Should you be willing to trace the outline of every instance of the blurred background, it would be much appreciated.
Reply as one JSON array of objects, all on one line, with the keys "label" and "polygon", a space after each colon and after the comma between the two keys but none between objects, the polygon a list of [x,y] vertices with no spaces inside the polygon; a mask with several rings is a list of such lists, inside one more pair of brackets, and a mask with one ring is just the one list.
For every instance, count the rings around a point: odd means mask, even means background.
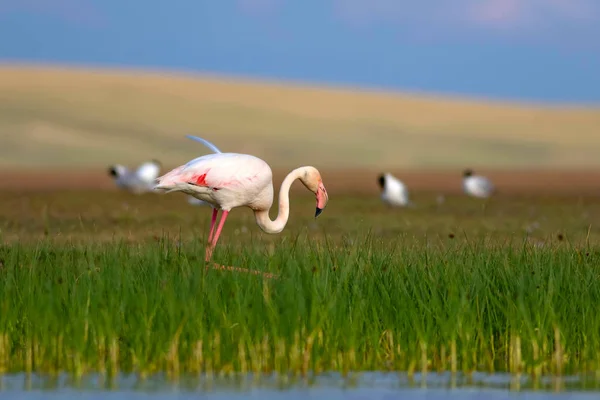
[{"label": "blurred background", "polygon": [[[21,174],[62,172],[52,185],[68,182],[112,186],[105,169],[114,162],[132,166],[156,157],[167,169],[209,152],[183,136],[189,133],[206,138],[225,151],[249,153],[265,159],[277,171],[312,164],[324,171],[339,171],[339,182],[360,187],[357,176],[364,176],[375,189],[374,173],[385,170],[425,175],[439,173],[453,174],[458,181],[465,166],[509,178],[517,171],[546,171],[546,183],[556,181],[557,171],[600,171],[600,3],[596,0],[453,0],[408,1],[396,0],[180,0],[176,2],[127,0],[0,0],[0,162],[3,184],[42,184],[48,181],[23,179]],[[89,174],[102,174],[102,179],[90,179]]]}]

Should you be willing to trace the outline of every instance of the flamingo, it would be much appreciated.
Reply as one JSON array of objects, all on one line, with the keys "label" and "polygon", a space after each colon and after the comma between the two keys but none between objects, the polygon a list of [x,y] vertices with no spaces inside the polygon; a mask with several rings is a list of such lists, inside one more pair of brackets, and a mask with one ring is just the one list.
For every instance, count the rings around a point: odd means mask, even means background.
[{"label": "flamingo", "polygon": [[160,172],[161,164],[158,160],[152,160],[142,164],[135,170],[129,170],[126,166],[118,164],[113,165],[108,168],[108,173],[114,180],[117,187],[135,194],[139,194],[151,191],[153,189],[154,183]]},{"label": "flamingo", "polygon": [[[297,179],[316,196],[316,205],[315,218],[319,216],[328,203],[328,195],[319,172],[315,167],[305,166],[294,169],[286,176],[281,185],[279,194],[278,215],[274,221],[269,218],[269,211],[273,202],[272,170],[264,160],[249,154],[223,153],[213,144],[197,136],[185,135],[189,138],[201,142],[213,150],[214,154],[205,155],[194,159],[174,169],[157,179],[155,189],[166,193],[175,192],[182,192],[210,204],[213,209],[211,224],[205,251],[205,262],[210,261],[228,215],[233,208],[246,206],[253,210],[257,225],[266,233],[273,234],[280,233],[287,223],[289,215],[289,191],[293,182]],[[223,212],[215,232],[215,226],[219,209]]]},{"label": "flamingo", "polygon": [[412,205],[409,199],[409,195],[408,190],[405,184],[390,173],[379,174],[378,182],[382,190],[381,196],[381,200],[386,204],[393,207],[400,206],[407,206]]},{"label": "flamingo", "polygon": [[482,198],[488,198],[495,192],[495,188],[491,181],[487,178],[483,176],[478,175],[474,175],[474,172],[470,169],[466,169],[463,173],[463,188],[464,192],[473,197]]}]

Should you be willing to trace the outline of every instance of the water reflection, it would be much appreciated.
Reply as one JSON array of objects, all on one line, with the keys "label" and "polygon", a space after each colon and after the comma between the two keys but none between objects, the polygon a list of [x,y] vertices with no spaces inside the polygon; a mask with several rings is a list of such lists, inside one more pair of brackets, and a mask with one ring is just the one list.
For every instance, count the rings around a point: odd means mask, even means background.
[{"label": "water reflection", "polygon": [[489,400],[523,397],[529,399],[600,399],[600,379],[594,376],[544,377],[535,380],[525,375],[474,373],[469,375],[444,373],[409,376],[405,373],[362,372],[345,378],[336,373],[324,374],[309,379],[295,378],[291,376],[254,376],[250,374],[225,378],[203,376],[182,378],[173,383],[160,374],[144,379],[134,375],[121,375],[111,380],[99,375],[89,375],[77,380],[66,374],[47,376],[19,374],[1,376],[0,381],[0,398],[30,400],[55,398],[68,399],[104,399],[129,400],[148,397],[164,400],[201,398],[219,400],[245,398],[257,398],[269,400],[285,400],[322,398],[352,400],[412,398],[419,399],[484,399]]}]

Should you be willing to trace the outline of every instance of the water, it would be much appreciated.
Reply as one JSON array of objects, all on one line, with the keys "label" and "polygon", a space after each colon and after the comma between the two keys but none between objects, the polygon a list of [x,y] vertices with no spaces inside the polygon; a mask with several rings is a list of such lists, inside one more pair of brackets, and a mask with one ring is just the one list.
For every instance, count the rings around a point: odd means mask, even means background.
[{"label": "water", "polygon": [[291,400],[310,399],[361,400],[421,399],[434,400],[481,399],[489,400],[512,399],[540,400],[544,399],[571,400],[600,399],[600,380],[593,377],[579,376],[557,378],[545,377],[535,381],[526,376],[517,377],[506,374],[475,373],[471,376],[444,374],[428,374],[423,378],[417,373],[412,380],[404,373],[364,372],[344,379],[338,374],[324,374],[307,381],[301,379],[285,382],[285,377],[256,378],[251,375],[226,379],[201,377],[180,379],[176,383],[170,382],[161,374],[142,380],[134,375],[122,375],[110,382],[104,381],[100,375],[90,375],[76,382],[66,374],[53,377],[19,374],[0,376],[0,399],[36,400],[40,399],[93,400],[107,399],[120,400],[155,399],[159,400],[194,399],[221,400],[238,399]]}]

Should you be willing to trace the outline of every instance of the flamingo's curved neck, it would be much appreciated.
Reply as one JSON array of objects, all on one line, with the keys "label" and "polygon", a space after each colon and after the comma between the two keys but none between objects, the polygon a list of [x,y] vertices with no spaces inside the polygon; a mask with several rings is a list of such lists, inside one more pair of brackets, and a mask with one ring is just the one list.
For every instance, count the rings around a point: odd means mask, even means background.
[{"label": "flamingo's curved neck", "polygon": [[269,216],[269,210],[258,210],[254,211],[256,221],[259,226],[264,232],[272,234],[278,233],[282,231],[287,223],[289,216],[289,191],[293,182],[304,174],[305,167],[300,167],[290,172],[282,182],[279,194],[279,201],[278,214],[276,220],[271,220]]}]

